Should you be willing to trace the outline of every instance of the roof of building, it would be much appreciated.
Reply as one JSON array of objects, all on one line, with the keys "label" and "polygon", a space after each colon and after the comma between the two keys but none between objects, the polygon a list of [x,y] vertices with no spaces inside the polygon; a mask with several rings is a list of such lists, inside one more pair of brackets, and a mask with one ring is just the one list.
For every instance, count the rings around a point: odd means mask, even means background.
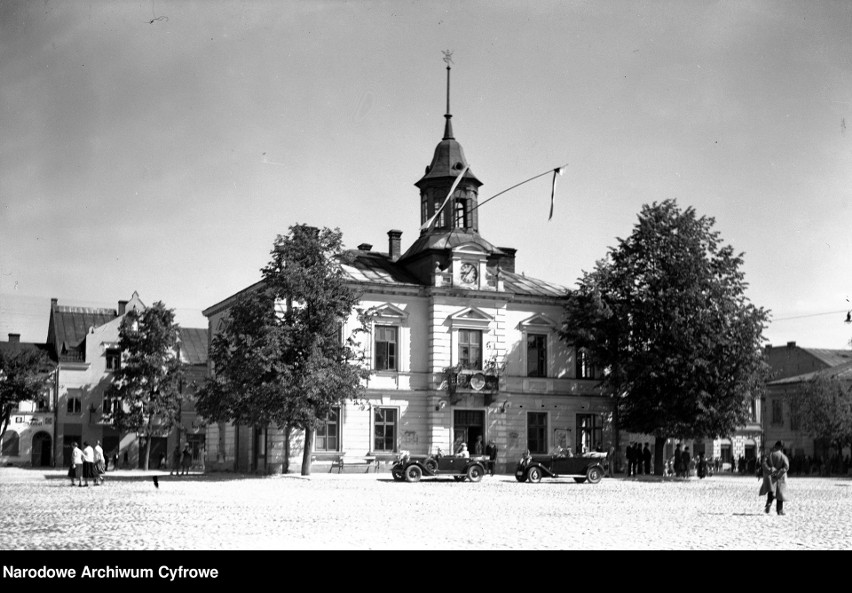
[{"label": "roof of building", "polygon": [[419,286],[418,281],[404,269],[391,260],[390,256],[386,253],[356,250],[348,250],[341,265],[347,279],[356,282],[372,283],[415,287]]},{"label": "roof of building", "polygon": [[831,367],[803,374],[775,380],[767,383],[768,386],[780,386],[794,384],[808,381],[818,377],[823,378],[834,378],[844,380],[852,380],[852,359],[848,362]]},{"label": "roof of building", "polygon": [[476,244],[490,254],[504,255],[504,252],[483,238],[478,232],[465,230],[457,228],[443,232],[430,232],[419,237],[399,259],[403,261],[408,259],[421,252],[429,250],[445,250],[452,249],[465,244]]},{"label": "roof of building", "polygon": [[54,342],[58,355],[65,351],[71,351],[79,348],[91,328],[100,326],[118,317],[116,309],[111,309],[64,306],[55,305],[52,310],[49,331],[48,340]]},{"label": "roof of building", "polygon": [[207,363],[208,353],[208,330],[203,328],[186,328],[180,327],[179,332],[180,342],[181,346],[180,351],[182,362],[192,365],[201,365]]},{"label": "roof of building", "polygon": [[47,344],[22,342],[0,342],[0,351],[10,356],[22,351],[33,350],[39,350],[49,352],[49,347]]},{"label": "roof of building", "polygon": [[820,348],[801,348],[831,367],[850,362],[852,362],[852,350],[818,349]]}]

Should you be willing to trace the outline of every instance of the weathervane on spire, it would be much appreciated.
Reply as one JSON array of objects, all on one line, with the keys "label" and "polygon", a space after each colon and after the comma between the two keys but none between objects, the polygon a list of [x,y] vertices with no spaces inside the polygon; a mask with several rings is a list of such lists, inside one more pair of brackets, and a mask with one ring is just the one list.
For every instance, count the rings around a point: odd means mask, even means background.
[{"label": "weathervane on spire", "polygon": [[452,59],[452,54],[454,53],[450,50],[442,50],[442,52],[444,56],[443,60],[447,65],[448,69],[450,66],[450,64],[454,63]]}]

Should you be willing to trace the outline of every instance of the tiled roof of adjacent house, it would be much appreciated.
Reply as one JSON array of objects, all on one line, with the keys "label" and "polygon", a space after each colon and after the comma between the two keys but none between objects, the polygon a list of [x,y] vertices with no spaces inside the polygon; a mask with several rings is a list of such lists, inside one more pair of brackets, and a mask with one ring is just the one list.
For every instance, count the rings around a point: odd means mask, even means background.
[{"label": "tiled roof of adjacent house", "polygon": [[852,360],[845,363],[831,367],[799,375],[784,378],[768,382],[767,386],[778,386],[794,384],[804,382],[818,377],[825,378],[833,378],[845,380],[852,380]]},{"label": "tiled roof of adjacent house", "polygon": [[84,340],[90,328],[100,326],[116,318],[117,314],[116,309],[110,309],[64,306],[58,306],[53,307],[50,323],[48,341],[54,343],[57,350],[55,354],[60,355],[65,351],[69,352],[77,350]]},{"label": "tiled roof of adjacent house", "polygon": [[31,350],[40,350],[49,352],[48,344],[21,342],[4,342],[6,341],[0,343],[0,351],[7,355],[13,355],[20,351]]},{"label": "tiled roof of adjacent house", "polygon": [[180,350],[182,362],[192,365],[201,365],[207,363],[208,351],[208,333],[207,329],[199,328],[185,328],[181,327],[179,333],[181,346]]},{"label": "tiled roof of adjacent house", "polygon": [[852,350],[819,349],[817,348],[801,348],[803,349],[829,366],[835,366],[849,362],[852,362]]}]

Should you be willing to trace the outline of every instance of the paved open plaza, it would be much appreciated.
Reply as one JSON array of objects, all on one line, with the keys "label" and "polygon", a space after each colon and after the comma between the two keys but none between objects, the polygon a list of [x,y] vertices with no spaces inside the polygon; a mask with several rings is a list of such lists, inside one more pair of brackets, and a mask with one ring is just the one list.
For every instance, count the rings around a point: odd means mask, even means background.
[{"label": "paved open plaza", "polygon": [[757,478],[726,475],[678,480],[607,478],[597,485],[578,484],[571,480],[545,480],[538,484],[517,483],[511,475],[487,477],[478,483],[426,480],[413,484],[393,481],[389,474],[324,474],[263,477],[217,474],[176,477],[161,472],[123,471],[108,474],[105,486],[70,487],[64,472],[0,467],[0,498],[3,504],[1,549],[27,550],[64,549],[143,550],[575,550],[673,550],[852,549],[852,480],[845,478],[789,478],[792,500],[785,505],[786,515],[764,514]]}]

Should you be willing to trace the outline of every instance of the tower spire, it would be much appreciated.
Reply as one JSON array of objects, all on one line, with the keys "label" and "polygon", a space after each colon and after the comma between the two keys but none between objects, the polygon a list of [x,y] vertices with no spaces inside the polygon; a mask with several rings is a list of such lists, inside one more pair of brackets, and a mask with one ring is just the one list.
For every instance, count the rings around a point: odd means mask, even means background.
[{"label": "tower spire", "polygon": [[453,51],[447,50],[443,50],[444,57],[443,60],[446,64],[447,74],[447,103],[445,117],[446,121],[444,135],[444,139],[454,139],[451,121],[452,116],[450,112],[450,78],[451,64],[453,63],[452,56]]}]

